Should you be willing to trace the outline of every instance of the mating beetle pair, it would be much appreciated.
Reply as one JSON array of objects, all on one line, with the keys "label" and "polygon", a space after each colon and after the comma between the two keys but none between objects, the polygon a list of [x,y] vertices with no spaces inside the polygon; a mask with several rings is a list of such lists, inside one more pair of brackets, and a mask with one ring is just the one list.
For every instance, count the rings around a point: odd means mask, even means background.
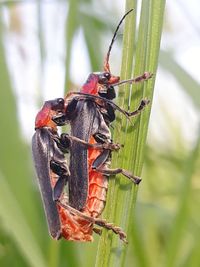
[{"label": "mating beetle pair", "polygon": [[[138,114],[150,102],[147,100],[142,100],[138,109],[133,112],[126,112],[111,101],[115,96],[114,87],[126,82],[130,83],[143,81],[150,78],[151,74],[147,72],[137,78],[126,81],[120,81],[120,78],[111,74],[110,70],[109,61],[110,52],[120,25],[124,19],[132,10],[129,10],[123,17],[119,23],[112,39],[104,64],[104,72],[100,73],[93,73],[89,75],[88,79],[79,92],[73,93],[69,93],[64,99],[60,98],[46,102],[36,117],[36,131],[33,137],[32,146],[33,155],[41,193],[49,229],[51,236],[56,239],[63,237],[68,240],[87,241],[92,241],[92,232],[101,233],[101,228],[94,228],[95,225],[109,229],[119,235],[122,240],[126,242],[126,234],[118,227],[99,218],[105,206],[108,181],[107,176],[121,173],[138,185],[140,178],[134,176],[126,170],[120,168],[114,169],[109,169],[111,155],[112,151],[120,149],[120,145],[112,142],[110,129],[109,128],[110,124],[115,118],[115,110],[118,110],[128,117]],[[61,126],[70,123],[71,131],[70,135],[63,134],[60,137],[57,131],[57,126]],[[68,151],[70,155],[69,167],[66,162],[65,155]]]}]

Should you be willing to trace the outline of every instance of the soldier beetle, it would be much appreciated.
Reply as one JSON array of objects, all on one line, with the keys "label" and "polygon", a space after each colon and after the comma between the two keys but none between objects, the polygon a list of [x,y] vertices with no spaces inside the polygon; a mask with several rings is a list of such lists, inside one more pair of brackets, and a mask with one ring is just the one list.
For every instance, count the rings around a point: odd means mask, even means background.
[{"label": "soldier beetle", "polygon": [[[137,78],[120,81],[120,77],[112,75],[110,71],[109,60],[111,50],[119,28],[123,20],[132,10],[129,10],[120,21],[117,27],[108,50],[104,63],[104,71],[99,73],[91,73],[79,92],[71,92],[63,99],[59,99],[46,102],[36,118],[36,132],[33,138],[32,147],[34,160],[50,233],[52,237],[57,239],[63,237],[68,240],[81,241],[91,241],[93,230],[100,235],[101,229],[93,227],[96,225],[111,230],[119,236],[126,243],[126,235],[120,228],[99,218],[105,206],[108,181],[108,176],[121,173],[136,184],[140,182],[140,178],[133,175],[128,171],[120,168],[114,169],[109,168],[111,157],[111,151],[120,149],[120,145],[112,142],[111,133],[109,127],[111,122],[115,120],[115,110],[118,110],[128,117],[134,116],[141,112],[149,102],[148,100],[142,100],[137,110],[132,112],[128,112],[122,109],[112,102],[115,97],[115,92],[114,87],[124,83],[133,83],[148,80],[153,74],[146,72]],[[57,132],[57,126],[61,126],[70,122],[71,133],[59,136]],[[69,168],[67,165],[64,154],[68,151],[70,152]]]}]

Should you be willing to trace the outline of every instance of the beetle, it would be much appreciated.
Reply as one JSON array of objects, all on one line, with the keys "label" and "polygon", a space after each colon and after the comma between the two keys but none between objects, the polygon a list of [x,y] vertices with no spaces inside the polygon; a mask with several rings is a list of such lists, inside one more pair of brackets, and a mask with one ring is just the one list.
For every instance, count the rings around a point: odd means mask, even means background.
[{"label": "beetle", "polygon": [[[100,234],[101,230],[94,227],[95,224],[101,227],[104,227],[118,234],[122,240],[126,241],[126,236],[120,228],[103,220],[96,218],[102,210],[95,207],[95,203],[88,200],[84,210],[81,212],[73,208],[68,205],[68,194],[66,190],[66,187],[70,173],[66,161],[64,154],[67,153],[71,141],[78,142],[85,146],[97,149],[112,148],[113,145],[109,146],[98,144],[95,145],[87,143],[77,138],[68,136],[66,134],[59,136],[56,123],[52,119],[52,117],[64,112],[64,99],[59,98],[54,100],[46,101],[36,117],[35,126],[35,133],[32,139],[32,151],[40,189],[47,221],[50,235],[55,239],[59,239],[62,237],[68,240],[79,241],[92,241],[93,239],[92,235],[93,231]],[[97,197],[104,197],[105,191],[99,195],[98,193]]]},{"label": "beetle", "polygon": [[[52,191],[52,187],[55,186],[57,181],[59,181],[57,185],[58,187],[61,181],[65,184],[68,178],[69,172],[68,168],[66,164],[64,155],[57,145],[52,137],[58,136],[56,124],[51,120],[51,117],[56,114],[59,110],[62,111],[64,106],[64,102],[62,98],[52,101],[46,101],[43,107],[36,117],[35,126],[35,133],[32,139],[32,152],[38,179],[38,184],[39,184],[45,212],[48,224],[49,231],[52,237],[56,239],[60,239],[61,230],[59,217],[57,208],[56,203],[53,199]],[[54,169],[54,172],[51,170]]]},{"label": "beetle", "polygon": [[[82,212],[89,215],[93,218],[99,218],[103,210],[105,205],[108,180],[107,176],[120,173],[132,180],[136,185],[142,180],[138,177],[133,175],[128,171],[120,168],[113,169],[109,169],[111,155],[111,151],[120,149],[117,145],[112,143],[111,134],[109,127],[111,122],[115,120],[115,110],[118,110],[128,117],[134,116],[141,112],[149,102],[148,100],[142,100],[137,110],[132,112],[127,112],[119,107],[111,100],[115,98],[114,87],[120,84],[138,82],[147,80],[152,77],[151,73],[146,72],[142,75],[133,79],[121,81],[119,77],[112,75],[110,71],[109,60],[110,52],[116,35],[120,25],[124,19],[131,11],[129,11],[124,16],[117,27],[108,50],[104,64],[104,72],[98,73],[91,73],[79,92],[70,92],[65,98],[65,112],[53,117],[52,120],[60,126],[70,122],[71,130],[71,137],[77,138],[83,142],[76,142],[72,138],[70,148],[70,164],[69,166],[70,174],[68,178],[69,192],[69,198],[68,207],[64,205],[66,209],[70,209],[77,212]],[[100,144],[104,145],[100,150],[90,146],[91,144],[96,145]]]},{"label": "beetle", "polygon": [[[51,236],[56,239],[63,237],[68,240],[87,241],[92,241],[92,231],[100,234],[101,230],[94,227],[95,224],[108,229],[119,235],[122,240],[126,242],[126,234],[118,227],[99,218],[105,206],[107,186],[108,182],[107,177],[108,175],[121,173],[138,185],[140,178],[134,176],[129,172],[120,168],[113,170],[109,168],[111,155],[111,151],[117,150],[121,147],[117,144],[113,144],[109,127],[111,122],[115,119],[115,110],[118,110],[128,117],[138,114],[148,104],[149,100],[142,100],[138,109],[133,112],[129,112],[125,111],[112,102],[115,96],[114,87],[127,82],[131,83],[146,80],[152,76],[147,72],[137,78],[124,81],[120,81],[118,76],[110,75],[109,58],[112,46],[119,27],[124,19],[132,10],[125,14],[118,25],[111,42],[104,64],[104,73],[91,73],[79,92],[69,94],[63,99],[47,101],[36,117],[36,132],[33,138],[32,147],[34,160],[39,182],[49,229]],[[60,137],[57,132],[57,125],[61,126],[69,122],[71,126],[71,135],[63,134]],[[69,149],[70,153],[70,163],[68,168],[64,155]],[[68,185],[69,193],[65,193]]]},{"label": "beetle", "polygon": [[[152,74],[148,72],[146,72],[142,75],[133,79],[121,81],[119,76],[112,75],[110,71],[109,60],[111,50],[119,28],[124,19],[133,10],[129,10],[121,19],[115,31],[104,62],[104,71],[97,73],[91,73],[85,83],[81,88],[80,93],[69,93],[65,98],[66,107],[65,109],[65,113],[52,119],[59,125],[63,125],[66,123],[70,123],[71,129],[71,135],[84,141],[87,143],[112,143],[111,133],[109,127],[111,122],[115,120],[115,111],[116,109],[120,111],[128,117],[134,116],[141,112],[143,109],[149,102],[148,100],[142,100],[137,110],[133,112],[126,112],[111,101],[115,98],[115,92],[114,87],[121,84],[139,82],[151,78]],[[99,151],[94,150],[92,155],[96,153],[91,164],[91,157],[88,148],[80,143],[72,142],[70,150],[70,174],[68,182],[69,184],[69,205],[75,209],[80,211],[83,210],[90,195],[90,183],[91,175],[102,181],[103,185],[106,176],[121,173],[138,185],[140,178],[133,175],[129,172],[120,168],[114,169],[109,169],[111,154],[111,149],[104,149],[99,155]]]},{"label": "beetle", "polygon": [[[71,128],[71,137],[84,141],[84,145],[82,142],[77,142],[72,140],[70,148],[70,163],[69,167],[70,171],[69,181],[69,205],[79,211],[83,210],[88,199],[89,198],[95,198],[93,193],[91,191],[91,180],[99,180],[99,184],[94,187],[94,192],[104,190],[105,184],[107,189],[107,176],[109,175],[121,173],[125,176],[130,179],[136,184],[140,183],[140,178],[133,175],[129,172],[121,168],[113,169],[109,169],[111,155],[111,151],[118,150],[121,146],[112,142],[109,126],[110,121],[107,109],[109,104],[109,109],[114,115],[114,109],[118,109],[127,116],[133,116],[142,110],[147,103],[143,101],[137,111],[131,112],[125,112],[112,102],[99,96],[88,95],[80,93],[78,96],[74,96],[69,102],[68,96],[65,100],[68,104],[65,113],[58,116],[54,116],[53,120],[60,126],[70,122]],[[98,143],[101,143],[103,149],[97,149]],[[98,205],[101,205],[103,211],[103,206],[100,200]],[[89,147],[92,143],[95,147]],[[101,180],[102,186],[100,183]]]}]

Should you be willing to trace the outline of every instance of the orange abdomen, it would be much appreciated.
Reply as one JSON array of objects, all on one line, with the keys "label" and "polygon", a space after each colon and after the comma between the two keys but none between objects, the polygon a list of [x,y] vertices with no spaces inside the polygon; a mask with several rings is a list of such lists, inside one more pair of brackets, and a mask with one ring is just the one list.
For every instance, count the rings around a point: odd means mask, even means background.
[{"label": "orange abdomen", "polygon": [[[95,218],[100,216],[104,208],[106,199],[107,186],[108,184],[107,177],[96,171],[92,170],[91,166],[94,160],[99,156],[102,151],[98,149],[92,148],[88,148],[88,166],[89,171],[88,196],[87,201],[82,213],[88,216]],[[93,231],[93,223],[78,216],[72,214],[67,210],[62,207],[58,204],[59,213],[62,229],[61,229],[63,237],[68,240],[79,241],[83,242],[88,241],[92,241],[93,239],[92,235]],[[91,136],[90,143],[92,144],[96,143],[95,139]]]},{"label": "orange abdomen", "polygon": [[[95,159],[100,155],[102,151],[98,149],[90,148],[88,151],[88,155],[89,175],[89,182],[88,197],[85,209],[91,217],[99,217],[104,209],[108,184],[108,180],[106,176],[100,173],[93,170],[92,170],[91,166]],[[96,143],[96,142],[93,137],[91,137],[90,142],[92,144]]]}]

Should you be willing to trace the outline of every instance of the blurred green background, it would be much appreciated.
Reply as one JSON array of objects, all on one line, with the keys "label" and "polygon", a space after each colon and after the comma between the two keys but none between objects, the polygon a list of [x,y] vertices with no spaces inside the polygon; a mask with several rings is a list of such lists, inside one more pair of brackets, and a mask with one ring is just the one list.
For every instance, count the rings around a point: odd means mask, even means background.
[{"label": "blurred green background", "polygon": [[[43,101],[62,96],[65,88],[78,88],[85,80],[90,71],[97,71],[102,69],[103,58],[116,24],[124,13],[124,1],[70,0],[66,1],[43,0],[45,1],[0,1],[0,112],[1,116],[0,147],[0,266],[94,266],[97,247],[98,236],[92,244],[79,244],[63,241],[57,242],[50,239],[36,182],[30,148],[31,138],[34,131],[34,118]],[[152,266],[169,266],[200,267],[200,215],[199,208],[200,202],[199,163],[199,126],[200,90],[197,64],[200,60],[199,35],[200,30],[197,21],[200,10],[198,1],[192,0],[188,6],[187,1],[179,1],[167,4],[158,72],[147,146],[143,178],[139,191],[136,211],[125,266],[147,267]],[[111,65],[114,73],[120,73],[121,38],[119,34],[111,56]]]}]

